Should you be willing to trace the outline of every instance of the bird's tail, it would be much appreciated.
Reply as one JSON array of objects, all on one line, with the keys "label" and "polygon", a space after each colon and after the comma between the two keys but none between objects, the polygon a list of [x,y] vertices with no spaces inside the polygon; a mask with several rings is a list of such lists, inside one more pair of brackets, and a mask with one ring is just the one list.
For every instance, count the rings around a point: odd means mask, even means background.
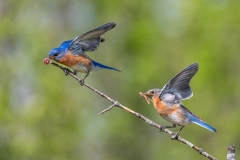
[{"label": "bird's tail", "polygon": [[209,130],[213,132],[216,132],[216,129],[209,125],[203,121],[199,119],[195,118],[194,117],[193,123],[194,123]]},{"label": "bird's tail", "polygon": [[93,60],[92,61],[94,68],[92,69],[93,71],[103,69],[109,69],[114,70],[120,72],[122,72],[120,70],[107,66],[104,65],[97,62]]}]

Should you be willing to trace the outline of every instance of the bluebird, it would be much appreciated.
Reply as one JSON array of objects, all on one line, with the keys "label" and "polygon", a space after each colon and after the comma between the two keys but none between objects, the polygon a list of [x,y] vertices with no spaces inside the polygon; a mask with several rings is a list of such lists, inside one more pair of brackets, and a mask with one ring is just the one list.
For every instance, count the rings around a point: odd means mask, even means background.
[{"label": "bluebird", "polygon": [[[114,28],[117,25],[113,22],[102,25],[102,26],[99,27],[82,34],[82,35],[78,36],[74,39],[72,40],[65,41],[57,48],[52,49],[48,54],[48,58],[53,60],[68,67],[73,69],[73,72],[76,76],[77,72],[79,72],[86,73],[85,78],[81,79],[80,84],[83,85],[85,79],[91,72],[102,69],[109,69],[117,71],[119,71],[119,70],[99,63],[93,60],[86,54],[84,53],[87,51],[92,52],[90,51],[95,51],[100,44],[100,43],[105,41],[104,39],[100,37],[101,35],[110,30]],[[65,72],[66,76],[69,72],[71,72],[69,69],[65,68]]]},{"label": "bluebird", "polygon": [[213,132],[217,131],[211,126],[206,123],[201,119],[192,113],[186,108],[182,105],[182,100],[188,99],[192,97],[193,93],[189,84],[192,78],[196,73],[198,71],[199,65],[196,63],[190,65],[184,69],[169,81],[162,89],[157,89],[159,88],[152,89],[143,94],[145,97],[150,98],[155,108],[160,115],[161,116],[166,120],[172,123],[172,126],[165,126],[161,127],[161,131],[165,128],[174,128],[177,126],[175,125],[181,126],[180,130],[176,133],[174,137],[178,136],[179,132],[183,129],[185,125],[192,124],[196,124],[209,130]]}]

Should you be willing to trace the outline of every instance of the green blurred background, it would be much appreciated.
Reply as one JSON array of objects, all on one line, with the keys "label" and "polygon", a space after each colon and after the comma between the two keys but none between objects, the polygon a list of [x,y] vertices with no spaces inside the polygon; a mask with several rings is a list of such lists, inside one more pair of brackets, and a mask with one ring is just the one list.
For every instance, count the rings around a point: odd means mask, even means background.
[{"label": "green blurred background", "polygon": [[[108,22],[116,22],[117,26],[103,36],[106,40],[94,53],[86,53],[94,60],[121,70],[121,73],[108,70],[103,70],[93,73],[86,79],[87,83],[98,89],[124,105],[142,114],[160,125],[170,124],[159,116],[152,105],[148,105],[138,94],[139,90],[144,92],[152,88],[161,87],[178,72],[190,64],[196,62],[200,63],[200,70],[192,80],[191,85],[194,92],[194,97],[184,102],[185,106],[208,123],[218,129],[216,134],[196,125],[191,125],[184,128],[180,135],[219,159],[226,159],[226,149],[228,145],[235,144],[238,156],[240,151],[240,105],[240,66],[239,62],[240,40],[240,0],[205,0],[195,1],[185,0],[181,1],[175,0],[123,0],[119,1],[105,0],[93,0],[71,1],[57,0],[53,1],[43,0],[36,1],[24,0],[0,0],[0,62],[1,73],[0,80],[1,84],[0,91],[0,160],[64,160],[68,159],[75,160],[81,159],[88,160],[106,160],[185,159],[205,159],[195,151],[180,143],[171,140],[168,135],[160,132],[134,116],[118,108],[99,116],[100,111],[110,106],[109,102],[85,87],[81,87],[77,82],[69,76],[65,76],[61,70],[51,65],[44,65],[42,61],[51,49],[58,46],[62,41],[69,40],[85,32]],[[84,74],[77,74],[81,79]],[[179,127],[171,130],[177,131]]]}]

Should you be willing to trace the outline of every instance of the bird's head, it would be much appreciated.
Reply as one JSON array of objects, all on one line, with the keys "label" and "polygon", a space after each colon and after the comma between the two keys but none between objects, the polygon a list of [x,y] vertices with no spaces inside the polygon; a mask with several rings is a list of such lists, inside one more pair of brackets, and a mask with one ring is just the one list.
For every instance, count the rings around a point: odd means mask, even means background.
[{"label": "bird's head", "polygon": [[144,97],[148,104],[150,104],[149,99],[152,100],[155,98],[153,97],[159,96],[161,92],[161,89],[155,88],[157,89],[152,89],[148,91],[145,93],[141,93],[140,91],[139,95],[140,93],[140,97]]},{"label": "bird's head", "polygon": [[151,89],[146,92],[147,93],[142,93],[149,98],[151,98],[155,96],[155,95],[158,96],[159,96],[160,92],[161,94],[161,89],[155,88],[156,89]]},{"label": "bird's head", "polygon": [[59,61],[64,55],[64,50],[66,49],[62,48],[55,48],[51,50],[48,54],[48,58],[52,59],[56,61]]}]

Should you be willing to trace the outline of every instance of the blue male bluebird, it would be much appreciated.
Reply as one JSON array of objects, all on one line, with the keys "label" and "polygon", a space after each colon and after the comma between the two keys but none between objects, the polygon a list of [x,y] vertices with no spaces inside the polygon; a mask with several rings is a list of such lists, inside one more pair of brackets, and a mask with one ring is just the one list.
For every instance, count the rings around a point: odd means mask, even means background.
[{"label": "blue male bluebird", "polygon": [[[76,37],[75,39],[71,40],[65,41],[57,48],[52,49],[48,54],[48,58],[73,69],[75,76],[77,72],[81,72],[86,73],[85,77],[80,81],[80,84],[83,85],[85,79],[91,72],[102,69],[109,69],[117,71],[119,71],[119,70],[99,63],[93,60],[87,55],[86,56],[85,51],[95,51],[101,42],[104,42],[104,39],[100,37],[101,35],[110,30],[114,28],[117,25],[113,22],[102,25],[102,26],[99,27],[82,34],[82,35]],[[67,75],[70,71],[69,69],[65,68],[65,74]]]},{"label": "blue male bluebird", "polygon": [[157,89],[152,89],[143,94],[143,96],[150,98],[155,108],[160,115],[161,116],[166,120],[172,123],[172,126],[162,126],[161,130],[165,128],[175,128],[177,124],[178,126],[182,126],[178,132],[172,137],[176,137],[183,128],[185,125],[192,124],[196,124],[209,130],[213,132],[217,131],[211,126],[206,123],[198,117],[192,113],[186,108],[182,105],[182,100],[188,99],[192,97],[193,93],[189,84],[192,78],[196,73],[198,71],[199,65],[195,63],[188,66],[175,76],[161,89],[155,88]]}]

